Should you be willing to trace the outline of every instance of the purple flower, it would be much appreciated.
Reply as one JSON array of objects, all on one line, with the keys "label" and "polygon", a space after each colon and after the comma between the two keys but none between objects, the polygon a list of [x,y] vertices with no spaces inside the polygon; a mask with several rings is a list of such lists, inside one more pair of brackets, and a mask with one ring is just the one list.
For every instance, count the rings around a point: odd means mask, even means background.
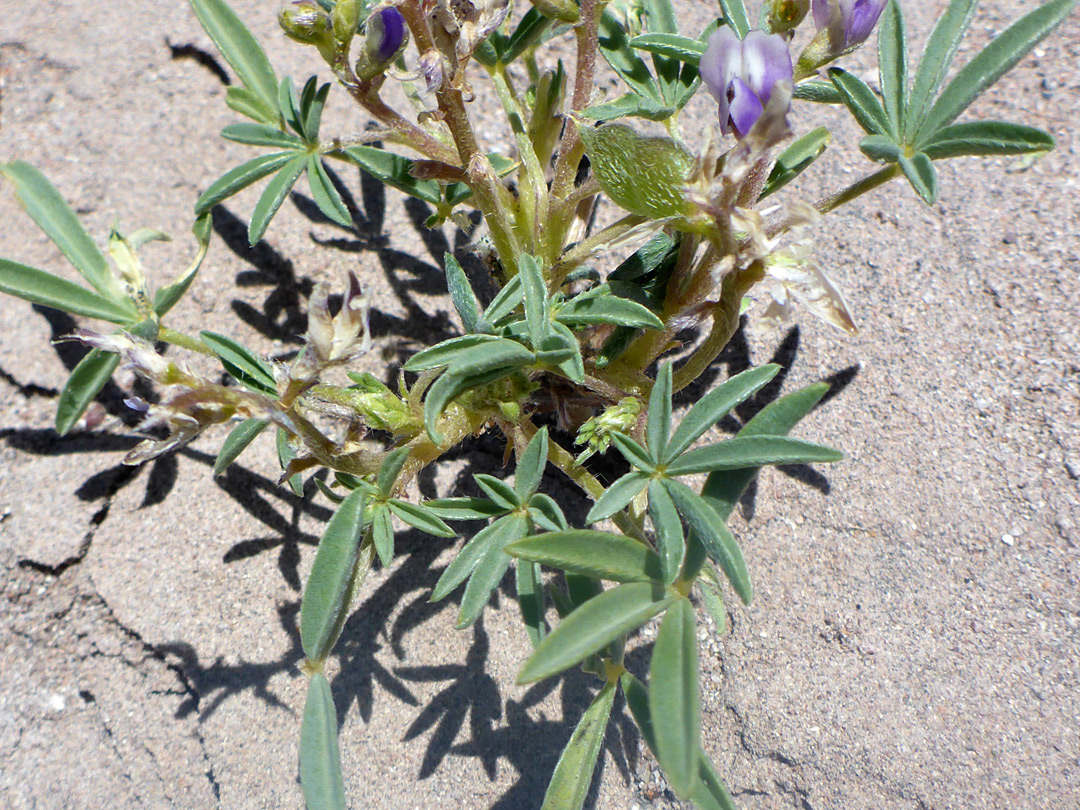
[{"label": "purple flower", "polygon": [[708,45],[700,61],[699,69],[703,82],[718,103],[721,129],[725,135],[733,132],[738,139],[745,136],[761,115],[771,96],[777,82],[792,82],[793,66],[786,42],[782,36],[757,30],[750,31],[744,40],[740,40],[731,28],[723,26],[710,36]]},{"label": "purple flower", "polygon": [[367,20],[365,46],[369,60],[374,65],[383,65],[395,58],[406,42],[407,32],[406,25],[403,17],[396,7],[384,7],[372,13]]},{"label": "purple flower", "polygon": [[819,30],[827,29],[831,48],[836,53],[846,52],[858,46],[867,39],[874,28],[888,0],[813,0],[812,8],[815,24]]}]

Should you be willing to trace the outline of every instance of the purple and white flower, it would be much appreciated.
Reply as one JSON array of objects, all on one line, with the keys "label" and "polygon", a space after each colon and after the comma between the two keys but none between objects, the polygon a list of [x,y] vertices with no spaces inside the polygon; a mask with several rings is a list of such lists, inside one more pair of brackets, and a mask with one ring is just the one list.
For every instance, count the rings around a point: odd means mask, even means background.
[{"label": "purple and white flower", "polygon": [[376,10],[367,18],[366,28],[365,49],[369,62],[373,65],[385,65],[395,58],[406,44],[408,33],[403,16],[396,7],[388,6]]},{"label": "purple and white flower", "polygon": [[718,102],[720,125],[724,134],[734,133],[740,139],[746,135],[761,116],[778,82],[792,83],[793,67],[787,44],[782,36],[758,30],[750,31],[742,41],[730,27],[724,26],[713,33],[699,64],[700,75],[708,90]]},{"label": "purple and white flower", "polygon": [[815,24],[819,30],[827,30],[830,48],[837,55],[852,50],[864,42],[872,32],[888,1],[889,0],[813,0],[812,10]]}]

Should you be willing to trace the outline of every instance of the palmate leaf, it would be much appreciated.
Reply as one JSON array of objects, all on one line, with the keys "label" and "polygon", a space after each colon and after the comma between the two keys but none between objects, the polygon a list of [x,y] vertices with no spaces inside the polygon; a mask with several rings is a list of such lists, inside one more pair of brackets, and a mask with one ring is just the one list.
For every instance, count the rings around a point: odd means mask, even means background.
[{"label": "palmate leaf", "polygon": [[678,597],[658,583],[634,583],[621,584],[590,599],[576,609],[559,624],[536,649],[520,670],[517,680],[518,684],[528,684],[561,672],[602,649],[616,639],[638,628],[665,609]]},{"label": "palmate leaf", "polygon": [[337,716],[329,683],[322,671],[311,675],[301,728],[300,751],[300,771],[301,785],[306,805],[309,810],[345,810],[345,799],[338,740]]},{"label": "palmate leaf", "polygon": [[256,123],[240,123],[227,126],[221,132],[222,138],[247,145],[275,147],[279,149],[299,149],[303,147],[303,141],[293,133],[284,132],[277,127]]},{"label": "palmate leaf", "polygon": [[449,339],[419,352],[410,357],[403,366],[406,371],[417,372],[449,365],[460,354],[466,350],[487,343],[493,343],[503,340],[493,335],[479,334],[471,334]]},{"label": "palmate leaf", "polygon": [[507,554],[574,574],[617,582],[659,582],[662,577],[661,563],[657,554],[643,544],[626,536],[591,530],[573,529],[559,532],[549,532],[515,542],[506,547]]},{"label": "palmate leaf", "polygon": [[416,197],[436,206],[441,200],[442,196],[438,182],[431,180],[423,180],[413,177],[410,171],[415,164],[412,160],[376,147],[364,146],[352,146],[342,151],[345,157],[373,177],[394,188],[410,196]]},{"label": "palmate leaf", "polygon": [[608,681],[603,687],[583,714],[557,764],[546,792],[541,810],[581,810],[588,793],[610,715],[616,691],[615,681]]},{"label": "palmate leaf", "polygon": [[[678,35],[678,27],[674,10],[669,0],[643,0],[643,6],[649,31],[657,34]],[[678,59],[653,53],[653,66],[657,77],[661,96],[670,103],[677,101],[679,76],[681,65]]]},{"label": "palmate leaf", "polygon": [[898,162],[905,176],[914,189],[927,205],[931,205],[936,201],[938,194],[937,172],[931,160],[925,153],[919,152],[910,157],[900,155]]},{"label": "palmate leaf", "polygon": [[111,377],[120,362],[120,356],[94,348],[77,365],[66,382],[58,400],[55,424],[57,433],[62,436],[67,434]]},{"label": "palmate leaf", "polygon": [[363,490],[358,489],[351,492],[338,507],[328,523],[319,544],[301,603],[300,630],[302,649],[309,660],[322,661],[329,654],[340,632],[356,581],[365,571],[365,555],[370,565],[370,553],[361,555],[363,520],[367,496]]},{"label": "palmate leaf", "polygon": [[14,184],[17,199],[33,220],[65,256],[91,286],[106,299],[121,307],[127,302],[116,281],[109,272],[105,258],[61,195],[42,173],[22,160],[0,165],[0,173]]},{"label": "palmate leaf", "polygon": [[699,779],[701,704],[698,665],[698,656],[694,610],[688,599],[680,598],[668,609],[658,632],[650,664],[649,704],[656,744],[656,754],[676,795],[683,799],[689,799]]},{"label": "palmate leaf", "polygon": [[[561,304],[555,314],[556,320],[569,326],[583,326],[601,324],[610,324],[637,328],[662,329],[664,324],[654,313],[641,303],[615,293],[617,288],[610,283],[604,283]],[[616,282],[620,288],[630,286]]]},{"label": "palmate leaf", "polygon": [[265,53],[248,28],[224,0],[190,0],[190,4],[200,23],[228,63],[232,66],[248,90],[259,98],[261,102],[272,107],[276,105],[278,84],[276,76]]},{"label": "palmate leaf", "polygon": [[616,16],[609,8],[605,8],[599,23],[599,48],[602,55],[611,67],[627,84],[635,93],[659,103],[663,103],[657,88],[657,83],[645,62],[629,44],[627,33]]}]

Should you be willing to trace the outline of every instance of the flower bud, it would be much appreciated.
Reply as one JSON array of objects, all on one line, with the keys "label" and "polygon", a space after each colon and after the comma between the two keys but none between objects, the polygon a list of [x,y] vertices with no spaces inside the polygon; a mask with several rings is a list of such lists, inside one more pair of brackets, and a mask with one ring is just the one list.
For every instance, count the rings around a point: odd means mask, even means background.
[{"label": "flower bud", "polygon": [[369,80],[384,71],[389,64],[395,60],[408,43],[408,31],[404,18],[395,6],[387,6],[376,9],[366,20],[364,48],[356,65],[357,76],[362,80]]},{"label": "flower bud", "polygon": [[301,43],[318,45],[324,44],[330,32],[331,27],[330,18],[319,6],[314,0],[295,0],[279,12],[279,24],[287,36]]},{"label": "flower bud", "polygon": [[344,44],[350,42],[357,30],[359,21],[360,3],[356,0],[338,0],[334,7],[331,18],[334,37],[338,42]]},{"label": "flower bud", "polygon": [[626,397],[596,416],[592,417],[582,425],[575,440],[574,445],[587,445],[575,460],[579,465],[596,453],[606,452],[610,445],[612,432],[630,434],[641,413],[642,407],[641,401],[633,397]]},{"label": "flower bud", "polygon": [[774,33],[783,33],[791,31],[798,27],[810,10],[811,4],[810,0],[772,0],[769,12],[768,19],[770,30]]},{"label": "flower bud", "polygon": [[830,50],[833,58],[854,49],[860,45],[869,37],[889,0],[813,0],[813,13],[815,24],[819,31],[827,31]]}]

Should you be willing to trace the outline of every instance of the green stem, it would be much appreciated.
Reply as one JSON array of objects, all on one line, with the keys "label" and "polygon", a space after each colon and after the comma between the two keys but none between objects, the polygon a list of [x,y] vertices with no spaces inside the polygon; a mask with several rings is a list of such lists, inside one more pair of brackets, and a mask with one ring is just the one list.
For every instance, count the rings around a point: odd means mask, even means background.
[{"label": "green stem", "polygon": [[200,338],[187,335],[167,327],[161,326],[158,333],[158,339],[167,343],[178,346],[184,349],[213,357],[218,357]]},{"label": "green stem", "polygon": [[[860,196],[883,185],[898,176],[902,172],[898,164],[891,164],[870,175],[864,177],[840,191],[825,197],[816,202],[814,206],[818,212],[824,215],[854,200]],[[794,220],[790,217],[786,217],[770,225],[766,229],[767,237],[772,238],[787,231],[792,225]]]}]

